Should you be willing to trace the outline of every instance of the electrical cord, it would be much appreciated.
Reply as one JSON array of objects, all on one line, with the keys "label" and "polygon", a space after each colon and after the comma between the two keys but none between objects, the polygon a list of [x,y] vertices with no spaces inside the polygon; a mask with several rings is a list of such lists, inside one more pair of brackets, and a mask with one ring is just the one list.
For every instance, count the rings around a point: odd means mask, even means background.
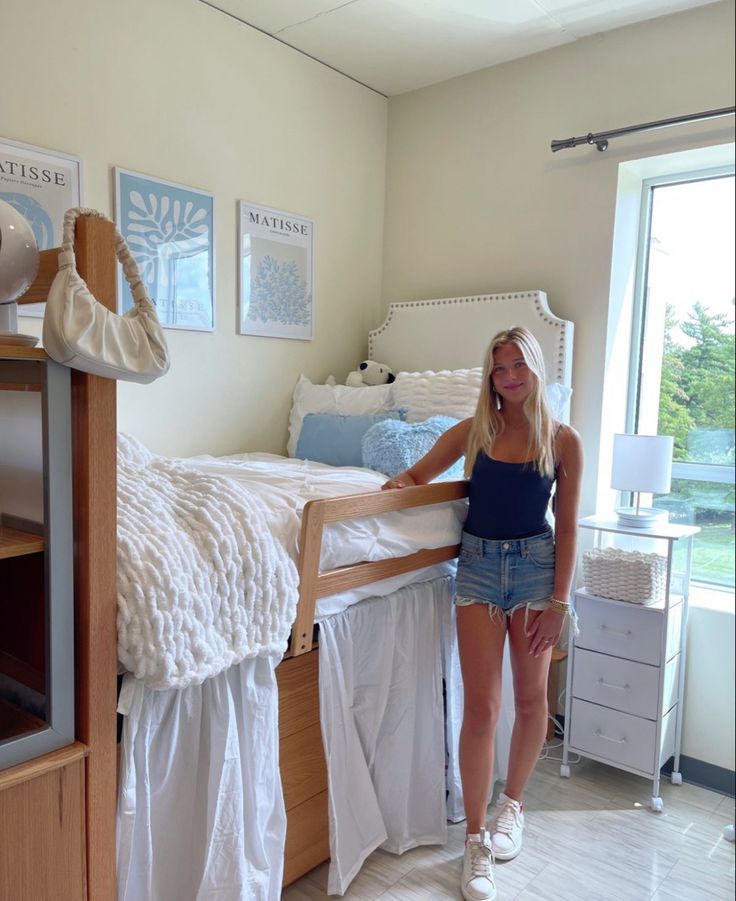
[{"label": "electrical cord", "polygon": [[[562,757],[549,752],[558,751],[563,747],[565,731],[563,724],[549,712],[548,717],[554,724],[556,729],[562,736],[562,740],[557,740],[553,739],[545,743],[538,759],[541,760],[550,760],[562,762]],[[581,762],[581,756],[575,752],[571,752],[568,756],[568,764],[575,765]],[[566,690],[564,687],[557,698],[557,703],[558,707],[562,705]]]}]

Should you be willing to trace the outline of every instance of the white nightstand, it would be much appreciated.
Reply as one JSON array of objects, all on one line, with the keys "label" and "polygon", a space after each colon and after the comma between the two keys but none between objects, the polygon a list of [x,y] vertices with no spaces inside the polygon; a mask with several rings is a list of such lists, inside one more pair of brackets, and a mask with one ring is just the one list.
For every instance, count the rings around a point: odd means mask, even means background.
[{"label": "white nightstand", "polygon": [[[570,777],[569,752],[575,753],[654,780],[650,808],[661,812],[663,799],[659,796],[660,768],[674,754],[673,785],[683,782],[679,768],[689,588],[692,558],[692,539],[700,528],[664,523],[647,530],[619,526],[614,515],[608,517],[592,516],[579,520],[579,528],[593,530],[598,547],[610,536],[628,536],[624,541],[632,549],[653,550],[667,557],[664,599],[645,605],[596,596],[583,587],[574,592],[580,634],[570,642],[565,710],[565,730],[561,776]],[[673,563],[674,548],[680,541],[686,545],[684,571],[675,573]],[[612,539],[619,546],[621,538]]]}]

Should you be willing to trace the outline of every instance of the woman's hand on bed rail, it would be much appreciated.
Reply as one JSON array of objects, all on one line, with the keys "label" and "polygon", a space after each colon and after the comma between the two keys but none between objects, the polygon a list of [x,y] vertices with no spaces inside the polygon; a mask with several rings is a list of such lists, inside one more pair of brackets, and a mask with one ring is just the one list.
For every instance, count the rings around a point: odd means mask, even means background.
[{"label": "woman's hand on bed rail", "polygon": [[445,432],[437,439],[432,447],[424,456],[405,471],[399,473],[382,485],[382,489],[400,488],[428,484],[445,471],[466,452],[468,436],[472,419],[466,419],[453,426]]},{"label": "woman's hand on bed rail", "polygon": [[412,486],[417,484],[412,476],[407,472],[403,472],[390,479],[381,486],[381,490],[401,488]]}]

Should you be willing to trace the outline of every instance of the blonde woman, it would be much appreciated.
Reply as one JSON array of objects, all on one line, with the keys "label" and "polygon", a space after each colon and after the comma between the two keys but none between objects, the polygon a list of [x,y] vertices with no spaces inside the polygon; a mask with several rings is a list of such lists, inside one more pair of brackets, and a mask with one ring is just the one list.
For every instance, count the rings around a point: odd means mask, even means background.
[{"label": "blonde woman", "polygon": [[[459,754],[467,830],[461,885],[463,897],[469,901],[494,901],[496,894],[492,862],[513,859],[521,850],[524,821],[523,794],[544,742],[547,722],[547,680],[552,651],[559,639],[568,613],[576,550],[577,521],[582,470],[582,446],[577,431],[554,420],[546,400],[544,362],[540,346],[529,330],[519,326],[496,334],[487,351],[476,415],[452,427],[419,462],[383,485],[387,489],[428,483],[465,454],[465,477],[469,479],[469,504],[456,577],[457,631],[465,698]],[[486,812],[493,770],[494,737],[500,709],[503,646],[508,635],[514,684],[515,716],[505,790],[498,798],[490,827],[486,829]],[[546,516],[554,484],[556,488],[554,533]]]}]

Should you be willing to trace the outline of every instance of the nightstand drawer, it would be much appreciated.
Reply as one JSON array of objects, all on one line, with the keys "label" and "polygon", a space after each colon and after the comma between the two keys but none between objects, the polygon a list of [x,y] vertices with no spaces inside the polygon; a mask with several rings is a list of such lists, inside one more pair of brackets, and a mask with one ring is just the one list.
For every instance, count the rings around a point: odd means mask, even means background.
[{"label": "nightstand drawer", "polygon": [[[636,606],[628,603],[603,600],[577,591],[575,603],[579,619],[580,633],[576,640],[577,647],[656,666],[660,664],[662,632],[665,621],[663,610]],[[666,661],[679,650],[682,619],[682,603],[671,609],[667,622]]]},{"label": "nightstand drawer", "polygon": [[655,720],[657,713],[657,699],[660,671],[658,667],[634,662],[586,650],[580,648],[575,652],[572,696],[600,705]]},{"label": "nightstand drawer", "polygon": [[[570,740],[571,748],[653,776],[655,763],[656,722],[574,698],[572,705]],[[670,726],[675,723],[676,706],[663,718],[662,727],[663,745],[671,745]],[[656,754],[657,770],[659,769],[661,754]]]},{"label": "nightstand drawer", "polygon": [[[572,692],[573,696],[590,702],[653,720],[657,718],[660,668],[586,650],[579,648],[575,652]],[[663,712],[667,711],[677,700],[677,692],[680,655],[678,654],[667,663],[664,674]]]}]

